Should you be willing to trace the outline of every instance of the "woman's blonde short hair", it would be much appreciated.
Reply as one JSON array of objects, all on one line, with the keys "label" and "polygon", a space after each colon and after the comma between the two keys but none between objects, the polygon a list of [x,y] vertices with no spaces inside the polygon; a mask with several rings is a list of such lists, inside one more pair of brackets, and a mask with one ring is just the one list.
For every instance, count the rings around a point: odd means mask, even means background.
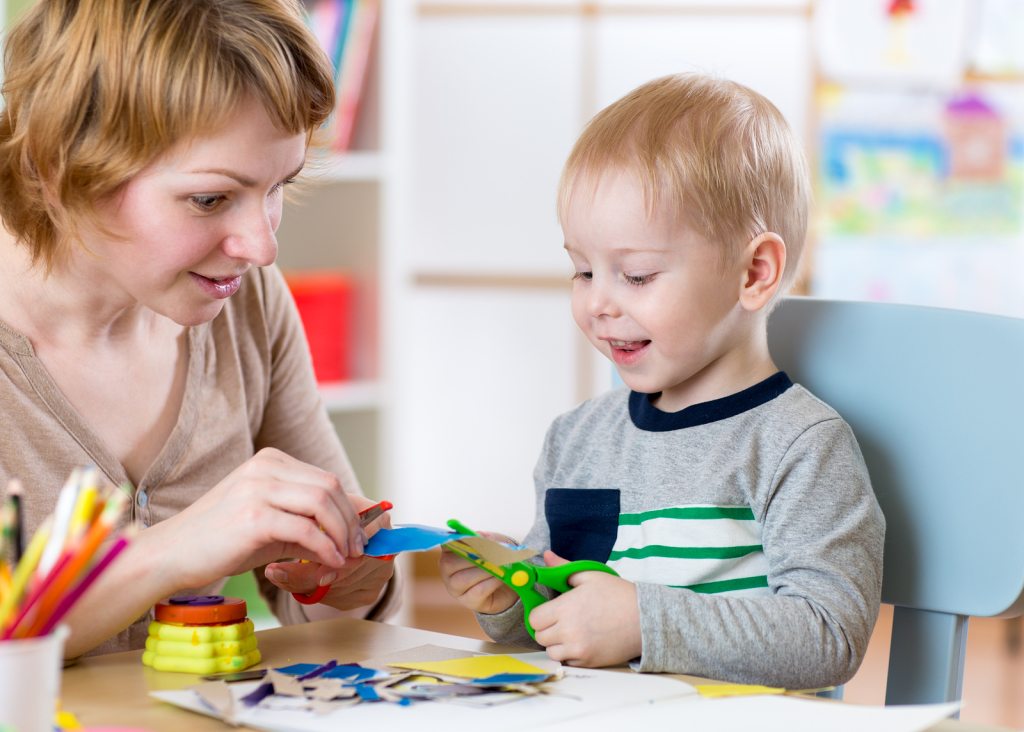
[{"label": "woman's blonde short hair", "polygon": [[563,221],[571,199],[581,186],[598,186],[602,173],[614,170],[635,174],[643,186],[648,212],[664,212],[721,248],[722,262],[726,262],[758,235],[773,231],[787,243],[787,261],[784,284],[792,282],[806,235],[810,186],[803,150],[779,110],[767,98],[740,84],[699,74],[681,74],[663,77],[644,84],[598,113],[587,125],[565,164],[559,188],[558,212]]},{"label": "woman's blonde short hair", "polygon": [[274,123],[287,133],[311,133],[329,116],[335,100],[331,64],[304,22],[299,0],[39,0],[9,32],[4,51],[5,75],[3,91],[6,106],[0,114],[0,214],[7,229],[48,269],[63,258],[81,222],[96,222],[95,206],[175,144],[217,130],[239,102],[250,95],[262,102]]}]

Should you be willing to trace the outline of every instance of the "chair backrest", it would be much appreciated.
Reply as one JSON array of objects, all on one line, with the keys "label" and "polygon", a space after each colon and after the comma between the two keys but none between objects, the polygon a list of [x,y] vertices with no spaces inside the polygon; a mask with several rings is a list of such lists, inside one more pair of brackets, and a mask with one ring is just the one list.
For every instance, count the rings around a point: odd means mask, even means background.
[{"label": "chair backrest", "polygon": [[886,704],[949,701],[961,698],[967,616],[1014,616],[1024,610],[1024,320],[955,310],[891,304],[787,298],[769,318],[769,343],[776,365],[840,412],[856,433],[887,522],[882,600],[895,606]]}]

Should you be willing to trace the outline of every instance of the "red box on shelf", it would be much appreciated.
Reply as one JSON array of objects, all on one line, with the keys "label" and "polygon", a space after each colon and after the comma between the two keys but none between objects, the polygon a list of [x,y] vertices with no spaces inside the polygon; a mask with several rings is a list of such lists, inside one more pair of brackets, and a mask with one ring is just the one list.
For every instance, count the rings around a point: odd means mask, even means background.
[{"label": "red box on shelf", "polygon": [[309,344],[315,374],[319,383],[345,380],[351,377],[351,352],[353,285],[351,277],[344,272],[332,271],[297,271],[284,274],[301,317]]}]

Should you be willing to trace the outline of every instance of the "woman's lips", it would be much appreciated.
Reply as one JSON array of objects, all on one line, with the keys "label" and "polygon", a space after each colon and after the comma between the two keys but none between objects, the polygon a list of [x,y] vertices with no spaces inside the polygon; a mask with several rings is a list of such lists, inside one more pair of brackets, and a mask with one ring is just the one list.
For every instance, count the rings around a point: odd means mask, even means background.
[{"label": "woman's lips", "polygon": [[241,275],[232,276],[224,278],[214,278],[208,277],[191,272],[191,276],[203,292],[214,299],[225,299],[231,296],[237,292],[241,284]]}]

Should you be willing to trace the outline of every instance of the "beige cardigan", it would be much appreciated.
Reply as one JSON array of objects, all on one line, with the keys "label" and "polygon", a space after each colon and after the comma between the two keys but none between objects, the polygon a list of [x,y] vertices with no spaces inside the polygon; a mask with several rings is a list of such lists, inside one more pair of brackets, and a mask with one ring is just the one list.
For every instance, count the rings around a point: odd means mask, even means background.
[{"label": "beige cardigan", "polygon": [[[239,289],[213,321],[189,329],[189,364],[181,411],[169,439],[137,486],[130,519],[148,527],[181,511],[261,448],[273,446],[298,459],[337,474],[347,492],[361,491],[350,463],[318,395],[303,328],[280,271],[275,267],[250,270]],[[64,397],[39,360],[27,338],[0,322],[0,412],[4,416],[0,437],[0,494],[12,477],[24,483],[25,540],[54,508],[61,486],[73,468],[94,465],[115,485],[130,484],[125,472]],[[280,593],[256,570],[262,592],[283,624],[305,621],[301,607],[286,593]],[[150,618],[146,615],[93,651],[97,654],[143,647]],[[369,615],[378,619],[394,608],[397,599],[394,580]],[[224,581],[202,588],[182,588],[183,593],[214,594]]]}]

